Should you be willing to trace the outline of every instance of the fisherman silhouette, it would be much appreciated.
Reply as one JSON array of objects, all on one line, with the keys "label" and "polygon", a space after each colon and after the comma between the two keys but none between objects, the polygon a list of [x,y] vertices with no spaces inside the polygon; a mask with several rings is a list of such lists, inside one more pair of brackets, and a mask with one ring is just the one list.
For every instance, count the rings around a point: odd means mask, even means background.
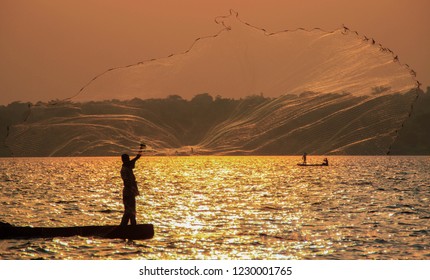
[{"label": "fisherman silhouette", "polygon": [[329,164],[328,163],[328,159],[326,158],[324,158],[322,165],[324,166],[328,166]]},{"label": "fisherman silhouette", "polygon": [[305,151],[302,157],[303,161],[303,165],[304,164],[308,163],[306,162],[307,158],[307,154]]},{"label": "fisherman silhouette", "polygon": [[131,225],[136,225],[136,201],[135,197],[140,194],[137,185],[136,179],[133,170],[135,166],[136,161],[141,157],[142,150],[145,146],[144,144],[140,144],[140,149],[136,157],[130,160],[129,154],[124,154],[121,156],[123,164],[120,173],[121,173],[121,177],[124,183],[123,194],[124,213],[121,222],[120,226],[126,226],[130,220]]}]

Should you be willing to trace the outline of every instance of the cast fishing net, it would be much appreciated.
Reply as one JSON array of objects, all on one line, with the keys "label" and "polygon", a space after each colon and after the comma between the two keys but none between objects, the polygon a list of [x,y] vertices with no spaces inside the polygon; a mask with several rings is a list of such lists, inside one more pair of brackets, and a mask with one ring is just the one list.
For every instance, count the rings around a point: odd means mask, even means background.
[{"label": "cast fishing net", "polygon": [[93,78],[66,102],[60,102],[31,107],[31,111],[24,121],[8,128],[7,147],[15,155],[115,155],[144,139],[150,149],[158,155],[184,151],[205,154],[300,154],[304,152],[315,154],[389,154],[401,128],[410,115],[421,85],[415,78],[415,72],[392,51],[376,41],[345,26],[333,31],[327,31],[317,28],[309,30],[301,28],[271,33],[241,20],[236,12],[231,11],[229,16],[216,17],[215,21],[222,29],[215,35],[198,38],[183,52],[126,66],[109,69]]}]

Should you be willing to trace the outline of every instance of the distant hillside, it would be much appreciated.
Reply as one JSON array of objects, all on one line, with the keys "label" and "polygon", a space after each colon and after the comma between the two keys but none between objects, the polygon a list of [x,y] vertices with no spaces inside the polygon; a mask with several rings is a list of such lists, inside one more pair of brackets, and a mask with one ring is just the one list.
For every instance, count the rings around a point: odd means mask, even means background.
[{"label": "distant hillside", "polygon": [[157,99],[121,101],[116,100],[80,103],[61,102],[48,104],[40,103],[36,104],[16,103],[0,107],[0,156],[105,156],[131,152],[143,140],[148,146],[147,153],[155,155],[194,154],[241,154],[276,155],[309,153],[314,154],[386,154],[393,143],[391,154],[430,154],[429,132],[430,92],[421,95],[412,115],[406,122],[398,137],[396,131],[404,122],[409,112],[411,101],[416,97],[414,93],[367,97],[348,94],[324,94],[306,93],[299,95],[285,95],[278,98],[265,98],[261,96],[253,96],[238,100],[228,99],[201,94],[188,101],[178,96],[171,96],[165,99]]}]

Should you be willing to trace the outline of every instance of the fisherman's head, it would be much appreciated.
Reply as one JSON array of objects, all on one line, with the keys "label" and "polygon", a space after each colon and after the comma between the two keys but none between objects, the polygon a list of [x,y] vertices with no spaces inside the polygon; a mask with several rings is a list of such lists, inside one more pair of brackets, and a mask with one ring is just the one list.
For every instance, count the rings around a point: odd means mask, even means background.
[{"label": "fisherman's head", "polygon": [[125,165],[126,164],[130,162],[130,158],[128,154],[122,154],[121,159],[122,157],[122,161]]}]

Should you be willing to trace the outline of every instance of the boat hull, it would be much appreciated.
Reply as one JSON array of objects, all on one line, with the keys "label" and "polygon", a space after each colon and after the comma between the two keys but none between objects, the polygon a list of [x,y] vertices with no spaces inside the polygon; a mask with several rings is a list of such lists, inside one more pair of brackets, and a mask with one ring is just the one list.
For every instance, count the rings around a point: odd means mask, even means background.
[{"label": "boat hull", "polygon": [[19,239],[42,238],[65,237],[76,236],[125,239],[136,240],[151,239],[154,235],[154,228],[152,224],[138,224],[140,225],[117,226],[118,225],[96,226],[86,226],[64,227],[26,227],[4,226],[0,226],[0,239]]}]

